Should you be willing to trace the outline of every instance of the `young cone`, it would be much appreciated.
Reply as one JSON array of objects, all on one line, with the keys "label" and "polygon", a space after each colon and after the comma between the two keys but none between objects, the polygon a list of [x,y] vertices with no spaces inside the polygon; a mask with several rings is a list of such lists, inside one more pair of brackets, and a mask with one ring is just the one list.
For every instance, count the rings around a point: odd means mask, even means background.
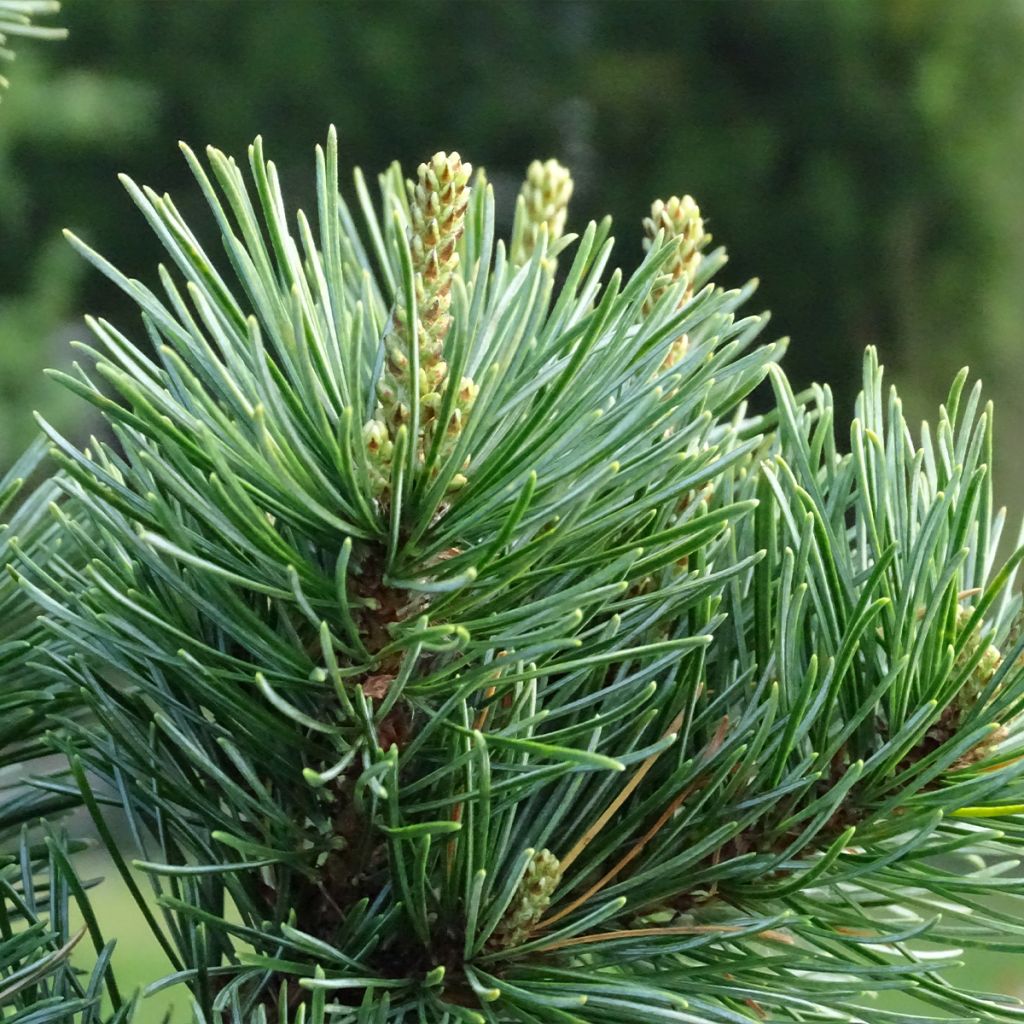
[{"label": "young cone", "polygon": [[[516,214],[510,250],[510,261],[518,267],[529,261],[543,235],[550,246],[561,239],[564,233],[569,204],[574,188],[574,183],[569,170],[554,159],[543,161],[535,160],[529,165],[517,202]],[[555,257],[547,256],[544,261],[546,269],[553,272],[556,266]]]},{"label": "young cone", "polygon": [[[409,245],[415,292],[415,312],[398,304],[385,340],[386,361],[377,389],[380,405],[376,418],[363,429],[375,474],[375,489],[382,493],[388,485],[395,438],[401,426],[416,425],[415,447],[418,461],[423,462],[437,428],[443,429],[442,455],[450,454],[479,389],[469,377],[460,378],[452,411],[446,424],[438,422],[450,382],[443,344],[451,326],[451,297],[453,280],[460,264],[458,246],[463,234],[470,193],[471,165],[462,161],[458,153],[438,153],[418,168],[418,182],[408,184],[411,219]],[[414,402],[419,407],[415,422],[410,411]],[[415,347],[415,361],[410,357]]]},{"label": "young cone", "polygon": [[[680,198],[672,195],[667,201],[657,200],[651,205],[651,215],[643,220],[645,250],[650,249],[660,233],[672,251],[672,257],[666,265],[664,275],[652,291],[645,308],[649,311],[673,285],[681,281],[685,285],[678,303],[680,309],[692,298],[695,283],[702,259],[702,250],[711,242],[711,235],[705,232],[699,208],[691,196],[687,195]],[[673,341],[662,365],[662,369],[671,369],[685,355],[689,340],[683,335]]]}]

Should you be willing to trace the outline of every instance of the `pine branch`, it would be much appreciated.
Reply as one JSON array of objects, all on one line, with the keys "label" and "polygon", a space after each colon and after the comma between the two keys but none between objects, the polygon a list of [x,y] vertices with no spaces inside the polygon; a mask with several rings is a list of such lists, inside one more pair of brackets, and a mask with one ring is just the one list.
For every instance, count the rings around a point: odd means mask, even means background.
[{"label": "pine branch", "polygon": [[[107,1024],[123,1024],[133,1016],[136,1001],[123,1002],[109,967],[114,943],[105,943],[88,896],[71,865],[71,856],[83,846],[70,843],[65,833],[48,830],[44,842],[33,843],[24,833],[15,849],[0,856],[0,1016],[4,1021],[46,1024],[82,1024],[102,1020]],[[91,942],[95,944],[95,967],[87,974],[71,966],[72,953]],[[72,934],[70,927],[73,906],[86,924]],[[108,1015],[100,1016],[105,995],[114,1006]]]},{"label": "pine branch", "polygon": [[[0,779],[3,795],[0,805],[0,1020],[83,1024],[97,1020],[105,987],[114,999],[115,1009],[122,1006],[109,966],[111,949],[100,936],[87,894],[71,865],[71,857],[85,845],[71,841],[61,828],[39,825],[40,816],[54,817],[78,803],[59,774],[43,774],[46,762],[39,760],[53,751],[45,733],[53,724],[51,716],[69,712],[69,696],[35,660],[42,641],[35,606],[14,578],[14,564],[28,556],[38,568],[60,560],[61,530],[52,523],[47,511],[60,493],[52,481],[24,495],[26,480],[38,473],[46,445],[37,442],[0,481],[0,516],[7,520],[0,528],[0,556],[10,570],[0,582]],[[87,932],[96,944],[96,966],[90,978],[70,966],[71,953],[85,941]],[[88,927],[71,933],[71,907],[76,906]],[[126,1020],[131,1008],[125,1004],[108,1023]]]},{"label": "pine branch", "polygon": [[[41,437],[0,480],[0,559],[8,569],[0,580],[0,763],[0,773],[24,772],[29,764],[51,751],[43,736],[49,725],[49,715],[66,704],[64,686],[51,680],[48,673],[37,661],[34,652],[42,643],[44,632],[37,620],[38,607],[18,584],[16,566],[22,557],[31,558],[34,565],[41,568],[60,555],[62,529],[52,521],[48,507],[59,498],[59,487],[50,480],[24,494],[26,482],[40,472],[47,446]],[[0,843],[18,833],[22,825],[42,814],[68,804],[67,798],[17,790],[0,805]]]},{"label": "pine branch", "polygon": [[[61,10],[59,0],[0,0],[0,61],[12,61],[16,57],[11,45],[14,38],[24,38],[50,40],[66,39],[67,33],[65,29],[37,24],[37,19],[56,14]],[[8,79],[0,74],[0,91],[9,85]]]},{"label": "pine branch", "polygon": [[[188,984],[199,1022],[579,1022],[898,1021],[868,1001],[889,988],[917,996],[922,1020],[1018,1020],[1020,1005],[951,986],[931,946],[1018,948],[1015,814],[1024,804],[1019,719],[1024,691],[1015,555],[1000,569],[996,555],[1002,519],[991,507],[991,415],[959,377],[932,433],[915,442],[871,352],[846,455],[826,389],[796,397],[776,363],[785,346],[757,343],[765,319],[738,313],[753,289],[726,290],[712,283],[725,252],[711,251],[693,200],[654,204],[642,266],[628,278],[613,270],[607,222],[564,236],[569,178],[553,163],[530,167],[509,249],[495,237],[492,189],[453,154],[424,163],[411,190],[396,166],[380,176],[378,204],[357,171],[351,208],[338,190],[335,133],[317,155],[318,217],[288,216],[274,166],[255,142],[246,174],[222,153],[187,154],[228,256],[208,255],[169,197],[124,183],[169,254],[158,288],[128,278],[77,238],[74,245],[139,304],[148,345],[100,319],[74,373],[53,375],[100,412],[114,437],[81,451],[44,423],[59,465],[61,557],[18,554],[23,593],[40,605],[46,635],[35,648],[77,703],[51,741],[68,756],[78,791],[168,957],[168,984]],[[121,806],[138,847],[133,865],[103,824],[102,804]],[[770,375],[777,408],[749,421],[745,398]],[[151,881],[156,912],[135,882],[133,866]]]}]

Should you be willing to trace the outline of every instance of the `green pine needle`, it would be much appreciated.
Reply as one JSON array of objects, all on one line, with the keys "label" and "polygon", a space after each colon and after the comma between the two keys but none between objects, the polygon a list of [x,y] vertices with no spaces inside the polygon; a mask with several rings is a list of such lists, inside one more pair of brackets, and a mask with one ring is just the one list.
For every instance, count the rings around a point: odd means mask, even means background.
[{"label": "green pine needle", "polygon": [[[12,47],[14,40],[20,38],[51,40],[59,40],[67,37],[66,29],[39,24],[37,19],[60,13],[60,0],[0,0],[0,61],[14,61],[16,54]],[[8,86],[10,81],[4,76],[0,74],[0,91]]]}]

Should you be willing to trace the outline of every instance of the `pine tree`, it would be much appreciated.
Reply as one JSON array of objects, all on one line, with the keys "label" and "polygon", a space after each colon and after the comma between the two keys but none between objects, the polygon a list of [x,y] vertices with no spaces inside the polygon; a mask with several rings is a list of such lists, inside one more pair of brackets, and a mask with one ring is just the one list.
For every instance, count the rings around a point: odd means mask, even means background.
[{"label": "pine tree", "polygon": [[[435,154],[409,183],[395,166],[379,177],[379,203],[357,171],[351,208],[339,189],[336,135],[317,154],[317,217],[292,216],[259,140],[244,169],[218,151],[185,154],[211,210],[226,256],[211,255],[168,196],[124,182],[169,255],[156,292],[73,238],[76,247],[140,306],[141,334],[92,318],[82,366],[54,376],[102,414],[110,432],[80,449],[43,422],[58,468],[47,539],[13,550],[20,600],[37,604],[28,662],[56,703],[46,742],[67,757],[67,773],[36,780],[30,793],[82,801],[168,959],[166,984],[187,984],[198,1024],[678,1022],[1016,1020],[1022,1004],[955,986],[944,975],[962,947],[1022,948],[1015,863],[1024,799],[1018,720],[1024,695],[1015,554],[1001,566],[990,476],[991,412],[960,376],[937,421],[915,441],[872,353],[847,446],[825,388],[794,396],[778,363],[786,344],[758,342],[766,318],[739,312],[755,288],[715,285],[726,254],[709,248],[699,209],[689,196],[656,202],[643,226],[646,256],[631,277],[612,269],[608,222],[564,235],[572,178],[554,160],[530,166],[509,245],[496,238],[492,188],[456,154]],[[110,970],[110,946],[90,928],[99,955],[82,1020],[100,1020],[99,979],[119,1020],[132,1015]],[[50,823],[48,853],[72,893],[84,897],[66,841]],[[916,996],[920,1010],[909,1019],[871,1004],[886,989]],[[749,416],[745,400],[768,378],[775,399],[769,415]],[[104,809],[123,813],[136,850],[115,841]]]}]

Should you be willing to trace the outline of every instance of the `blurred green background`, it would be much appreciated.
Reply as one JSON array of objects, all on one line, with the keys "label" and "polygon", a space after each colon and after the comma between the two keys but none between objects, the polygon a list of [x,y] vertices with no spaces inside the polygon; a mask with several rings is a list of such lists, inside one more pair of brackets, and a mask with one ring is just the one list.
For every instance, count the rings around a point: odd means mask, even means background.
[{"label": "blurred green background", "polygon": [[[771,333],[794,337],[787,365],[797,384],[826,380],[849,410],[863,345],[878,344],[914,415],[930,415],[956,369],[970,363],[997,404],[999,497],[1017,513],[1024,508],[1024,466],[1014,447],[1024,427],[1024,181],[1024,0],[722,0],[716,3],[681,0],[426,2],[275,0],[66,0],[67,43],[22,46],[10,93],[0,105],[0,465],[8,463],[33,434],[32,409],[80,437],[91,429],[82,407],[41,377],[41,368],[69,361],[68,339],[83,335],[81,313],[99,312],[137,338],[141,327],[122,296],[75,257],[59,234],[67,225],[134,275],[152,282],[159,248],[114,177],[118,171],[169,193],[205,239],[212,232],[175,142],[209,143],[240,156],[253,136],[262,132],[294,205],[313,206],[312,150],[332,121],[340,130],[344,161],[374,172],[396,157],[409,167],[441,147],[487,167],[507,220],[523,168],[533,156],[556,156],[573,168],[577,184],[571,226],[611,211],[626,266],[639,259],[640,222],[652,198],[685,191],[698,198],[714,236],[733,253],[723,281],[761,277],[760,304],[775,313]],[[148,947],[130,941],[122,955],[147,972]],[[995,986],[1020,989],[1012,968],[997,967]],[[128,914],[122,898],[107,894],[107,921]]]}]

